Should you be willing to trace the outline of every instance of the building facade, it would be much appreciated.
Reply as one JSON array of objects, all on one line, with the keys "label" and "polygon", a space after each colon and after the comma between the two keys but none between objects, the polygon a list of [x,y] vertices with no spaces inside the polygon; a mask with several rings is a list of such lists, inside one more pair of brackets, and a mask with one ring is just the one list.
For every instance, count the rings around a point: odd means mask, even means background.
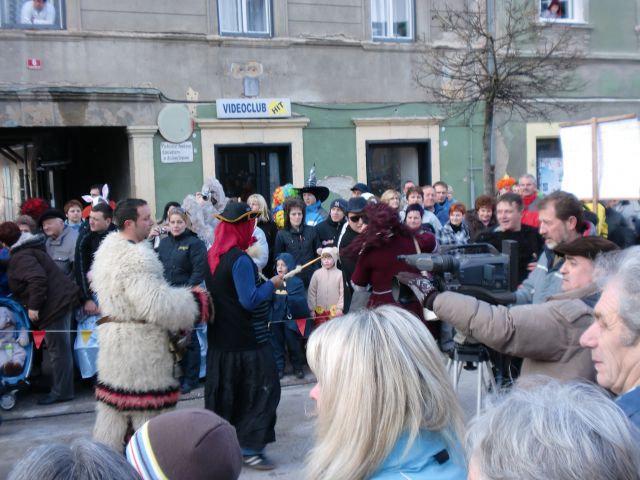
[{"label": "building facade", "polygon": [[[378,193],[409,178],[424,185],[443,178],[454,187],[456,199],[467,202],[482,192],[482,127],[480,119],[448,119],[414,82],[414,68],[431,45],[456,48],[448,34],[439,30],[433,14],[446,3],[441,0],[192,0],[184,3],[161,0],[46,0],[45,11],[33,12],[33,1],[0,0],[0,157],[3,218],[13,218],[25,197],[42,195],[56,204],[89,192],[90,184],[108,182],[114,199],[135,196],[145,198],[159,212],[166,201],[179,200],[199,189],[205,176],[214,175],[221,180],[229,196],[243,196],[256,191],[268,196],[275,186],[289,181],[301,186],[312,164],[319,180],[338,195],[345,195],[355,181],[366,182]],[[558,139],[559,123],[574,119],[638,113],[640,102],[640,0],[623,0],[614,7],[594,0],[562,0],[564,18],[551,25],[540,17],[540,29],[569,29],[586,52],[584,64],[577,73],[586,85],[578,95],[555,100],[580,107],[578,113],[556,113],[551,124],[535,119],[502,121],[496,129],[494,154],[497,175],[545,172],[561,164]],[[223,119],[219,114],[222,103],[241,105],[242,99],[281,102],[289,108],[272,117],[252,118],[252,112],[242,111]],[[500,1],[496,4],[496,26],[500,28]],[[543,13],[547,0],[532,0]],[[176,105],[188,110],[187,124]],[[476,0],[456,0],[461,7]]]}]

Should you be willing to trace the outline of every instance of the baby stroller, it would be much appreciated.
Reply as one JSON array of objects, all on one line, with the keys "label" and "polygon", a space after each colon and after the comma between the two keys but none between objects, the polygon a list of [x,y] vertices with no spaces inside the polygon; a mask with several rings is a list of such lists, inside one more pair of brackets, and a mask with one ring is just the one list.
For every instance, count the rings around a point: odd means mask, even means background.
[{"label": "baby stroller", "polygon": [[[28,377],[31,371],[33,359],[33,342],[31,341],[24,347],[26,355],[22,371],[18,375],[10,376],[6,376],[0,370],[0,408],[4,410],[10,410],[15,406],[17,392],[28,385]],[[22,306],[10,298],[4,297],[0,297],[0,306],[9,309],[13,314],[16,324],[16,330],[24,329],[28,331],[31,327],[28,317]]]}]

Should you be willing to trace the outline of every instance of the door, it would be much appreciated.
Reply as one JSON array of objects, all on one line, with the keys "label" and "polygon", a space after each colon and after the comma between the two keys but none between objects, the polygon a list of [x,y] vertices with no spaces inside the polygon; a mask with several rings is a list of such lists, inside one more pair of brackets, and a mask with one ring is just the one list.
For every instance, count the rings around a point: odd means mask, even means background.
[{"label": "door", "polygon": [[271,204],[271,196],[276,187],[292,182],[291,145],[243,145],[241,146],[224,146],[216,147],[215,155],[216,167],[216,177],[222,184],[227,197],[239,199],[244,202],[252,193],[259,193],[266,199],[267,204]]}]

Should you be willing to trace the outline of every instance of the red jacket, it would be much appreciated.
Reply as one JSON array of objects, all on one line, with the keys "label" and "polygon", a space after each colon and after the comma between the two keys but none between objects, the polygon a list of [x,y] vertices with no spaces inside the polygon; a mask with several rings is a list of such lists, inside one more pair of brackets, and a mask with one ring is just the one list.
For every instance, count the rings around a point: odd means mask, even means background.
[{"label": "red jacket", "polygon": [[538,213],[538,202],[539,198],[537,192],[528,196],[523,196],[523,211],[521,223],[538,229],[540,225]]}]

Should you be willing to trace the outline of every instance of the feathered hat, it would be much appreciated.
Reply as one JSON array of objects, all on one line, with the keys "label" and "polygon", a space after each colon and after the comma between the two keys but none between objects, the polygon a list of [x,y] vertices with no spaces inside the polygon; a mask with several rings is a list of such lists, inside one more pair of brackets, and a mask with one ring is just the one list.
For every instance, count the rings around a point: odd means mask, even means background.
[{"label": "feathered hat", "polygon": [[329,188],[322,186],[317,186],[317,181],[315,171],[315,163],[310,171],[308,180],[304,187],[298,189],[301,197],[303,193],[311,193],[321,202],[325,201],[329,195]]},{"label": "feathered hat", "polygon": [[509,190],[515,185],[516,181],[514,178],[508,176],[506,173],[503,177],[496,182],[496,186],[499,191],[503,189],[509,189]]}]

